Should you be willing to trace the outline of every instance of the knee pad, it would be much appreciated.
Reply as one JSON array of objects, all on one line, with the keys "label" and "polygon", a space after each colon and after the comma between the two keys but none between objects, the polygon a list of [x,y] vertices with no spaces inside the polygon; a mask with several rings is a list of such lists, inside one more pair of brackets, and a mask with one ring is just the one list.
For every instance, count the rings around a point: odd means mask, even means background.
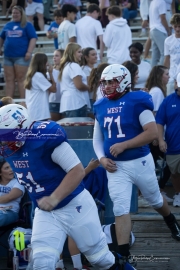
[{"label": "knee pad", "polygon": [[114,215],[116,216],[120,216],[124,215],[129,214],[130,210],[130,205],[124,205],[124,207],[122,203],[121,205],[115,203],[113,209]]},{"label": "knee pad", "polygon": [[158,209],[162,207],[163,205],[163,201],[156,204],[154,204],[151,206],[155,209]]},{"label": "knee pad", "polygon": [[54,270],[56,267],[56,263],[59,259],[60,255],[58,251],[50,247],[42,247],[34,249],[33,250],[33,270]]}]

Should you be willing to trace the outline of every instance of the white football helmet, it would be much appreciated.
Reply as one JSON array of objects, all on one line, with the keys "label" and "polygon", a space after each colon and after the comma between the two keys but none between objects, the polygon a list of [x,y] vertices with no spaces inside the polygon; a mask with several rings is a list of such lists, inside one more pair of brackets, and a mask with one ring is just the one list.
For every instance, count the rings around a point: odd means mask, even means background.
[{"label": "white football helmet", "polygon": [[[12,155],[15,152],[24,144],[24,139],[21,141],[15,140],[15,135],[13,135],[14,131],[17,130],[23,129],[23,131],[27,129],[30,125],[31,122],[28,115],[27,110],[26,108],[20,105],[16,104],[8,104],[10,105],[6,105],[1,108],[0,109],[0,131],[1,151],[1,155],[6,156]],[[11,150],[11,154],[7,154],[7,150]]]},{"label": "white football helmet", "polygon": [[[122,96],[122,94],[126,91],[128,91],[131,86],[131,75],[128,69],[122,65],[118,64],[114,64],[107,66],[103,71],[101,77],[100,84],[100,88],[103,95],[109,99],[115,99]],[[105,85],[107,84],[107,81],[111,81],[111,85],[109,86]],[[114,90],[114,91],[108,94],[108,87],[110,90]]]}]

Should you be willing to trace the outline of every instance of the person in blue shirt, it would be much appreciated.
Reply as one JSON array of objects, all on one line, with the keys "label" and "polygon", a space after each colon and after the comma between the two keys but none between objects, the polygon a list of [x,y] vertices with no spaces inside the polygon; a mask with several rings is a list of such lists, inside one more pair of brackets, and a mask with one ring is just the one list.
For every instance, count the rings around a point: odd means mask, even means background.
[{"label": "person in blue shirt", "polygon": [[46,36],[50,39],[54,38],[54,43],[55,49],[58,49],[58,38],[57,34],[59,26],[63,20],[64,18],[62,16],[61,10],[58,9],[54,11],[54,20],[50,25],[47,31]]},{"label": "person in blue shirt", "polygon": [[[15,89],[15,78],[18,86],[19,94],[20,98],[24,99],[25,97],[24,81],[34,48],[35,48],[37,37],[34,27],[31,23],[27,22],[25,13],[23,8],[19,6],[14,6],[12,9],[12,20],[5,25],[1,32],[0,37],[0,55],[4,54],[4,70],[6,85],[6,95],[13,97]],[[4,53],[2,50],[4,44]]]},{"label": "person in blue shirt", "polygon": [[[33,270],[54,270],[62,250],[67,235],[73,238],[76,243],[78,248],[87,258],[91,264],[103,269],[118,270],[122,269],[122,263],[126,270],[133,270],[133,268],[116,253],[110,252],[107,245],[105,235],[102,230],[96,205],[91,195],[84,187],[82,180],[86,174],[80,161],[68,142],[65,132],[62,127],[55,122],[51,121],[39,121],[31,123],[25,107],[15,104],[10,104],[0,108],[0,129],[1,153],[10,164],[17,177],[19,183],[25,186],[35,206],[36,206],[32,233],[31,244],[33,252]],[[120,266],[119,260],[122,262]]]},{"label": "person in blue shirt", "polygon": [[[180,135],[180,109],[179,111],[180,105],[180,72],[177,76],[177,88],[174,93],[171,94],[164,99],[159,108],[156,115],[156,120],[158,129],[159,141],[159,147],[161,151],[165,153],[167,165],[168,165],[171,172],[171,178],[176,194],[174,197],[173,205],[180,207],[180,180],[179,182],[180,176],[180,139],[179,141]],[[164,136],[164,129],[165,131],[165,139]]]},{"label": "person in blue shirt", "polygon": [[131,229],[130,208],[132,189],[134,183],[139,189],[144,197],[155,210],[162,215],[174,238],[180,241],[180,228],[174,216],[170,211],[167,203],[160,193],[156,176],[154,162],[148,144],[158,137],[157,129],[153,113],[153,104],[151,96],[147,93],[142,91],[130,91],[131,87],[131,75],[127,68],[118,64],[113,64],[104,69],[101,76],[100,87],[104,97],[94,104],[95,124],[93,138],[93,143],[95,152],[101,164],[107,171],[109,193],[113,204],[113,210],[115,217],[115,223],[117,239],[120,255],[127,257],[130,255],[129,248],[129,238]]}]

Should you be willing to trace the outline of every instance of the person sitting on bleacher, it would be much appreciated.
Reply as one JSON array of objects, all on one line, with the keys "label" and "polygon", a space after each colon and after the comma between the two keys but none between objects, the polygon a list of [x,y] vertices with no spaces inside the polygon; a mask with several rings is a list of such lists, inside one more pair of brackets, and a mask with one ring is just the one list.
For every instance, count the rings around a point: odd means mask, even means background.
[{"label": "person sitting on bleacher", "polygon": [[138,14],[137,7],[137,1],[135,0],[119,0],[120,6],[120,7],[122,10],[123,18],[127,20],[129,25],[129,20],[132,19],[134,19],[137,15]]},{"label": "person sitting on bleacher", "polygon": [[14,178],[14,174],[9,164],[9,163],[4,160],[3,159],[0,163],[0,227],[3,226],[10,224],[18,220],[19,205],[22,197],[24,194],[24,186],[20,185],[16,179]]}]

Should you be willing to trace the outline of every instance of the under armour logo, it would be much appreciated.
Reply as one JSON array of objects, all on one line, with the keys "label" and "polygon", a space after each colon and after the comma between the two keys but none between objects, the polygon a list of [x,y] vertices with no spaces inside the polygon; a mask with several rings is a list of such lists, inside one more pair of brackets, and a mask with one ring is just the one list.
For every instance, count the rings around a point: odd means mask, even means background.
[{"label": "under armour logo", "polygon": [[176,107],[176,105],[172,105],[172,107]]},{"label": "under armour logo", "polygon": [[82,208],[82,206],[77,206],[76,209],[78,213],[80,213]]},{"label": "under armour logo", "polygon": [[23,157],[29,156],[28,155],[27,151],[26,153],[23,153]]},{"label": "under armour logo", "polygon": [[143,160],[142,163],[143,166],[147,165],[146,164],[146,160]]},{"label": "under armour logo", "polygon": [[124,102],[120,102],[119,106],[120,105],[124,105],[126,103]]}]

